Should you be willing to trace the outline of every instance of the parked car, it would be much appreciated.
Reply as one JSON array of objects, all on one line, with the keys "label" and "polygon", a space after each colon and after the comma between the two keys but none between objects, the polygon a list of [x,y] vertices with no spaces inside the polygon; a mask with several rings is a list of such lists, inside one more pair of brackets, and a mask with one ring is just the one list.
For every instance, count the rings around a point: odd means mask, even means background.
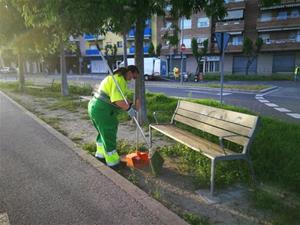
[{"label": "parked car", "polygon": [[0,73],[12,73],[16,72],[16,69],[11,67],[0,67]]}]

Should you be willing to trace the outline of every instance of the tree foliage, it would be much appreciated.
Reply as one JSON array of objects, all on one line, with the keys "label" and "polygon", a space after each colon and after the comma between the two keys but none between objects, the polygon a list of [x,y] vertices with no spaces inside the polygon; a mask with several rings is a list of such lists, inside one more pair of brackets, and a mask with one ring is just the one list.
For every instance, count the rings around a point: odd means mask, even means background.
[{"label": "tree foliage", "polygon": [[201,61],[206,54],[207,56],[208,48],[208,39],[204,40],[202,44],[203,47],[201,48],[199,48],[199,45],[196,39],[194,38],[193,37],[191,45],[192,49],[193,56],[195,57],[197,63],[197,67],[195,73],[196,74],[197,74],[201,71],[199,71],[201,63],[202,63]]},{"label": "tree foliage", "polygon": [[255,47],[253,43],[253,42],[250,38],[246,37],[245,36],[243,43],[243,52],[244,54],[247,58],[246,71],[246,75],[248,75],[250,66],[257,57],[260,51],[263,44],[263,40],[261,38],[257,38],[255,42]]}]

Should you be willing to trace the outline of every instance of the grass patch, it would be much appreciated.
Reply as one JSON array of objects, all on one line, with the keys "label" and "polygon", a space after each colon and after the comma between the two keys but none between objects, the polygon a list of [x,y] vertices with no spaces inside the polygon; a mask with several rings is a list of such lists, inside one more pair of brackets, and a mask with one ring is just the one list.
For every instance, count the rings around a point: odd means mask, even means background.
[{"label": "grass patch", "polygon": [[285,199],[268,192],[261,190],[257,190],[252,193],[250,197],[250,201],[253,207],[264,210],[265,211],[270,214],[271,214],[272,220],[272,224],[277,225],[287,225],[285,224],[294,225],[298,225],[300,221],[300,209],[299,205],[297,206],[290,206],[286,204],[285,203]]},{"label": "grass patch", "polygon": [[97,143],[92,142],[94,143],[85,143],[80,146],[84,149],[84,150],[88,152],[92,155],[94,156],[96,152],[97,149],[96,144]]},{"label": "grass patch", "polygon": [[53,103],[48,106],[47,105],[47,109],[52,110],[64,109],[67,110],[71,112],[77,112],[79,107],[82,104],[78,101],[77,97],[75,100],[73,97],[60,97],[57,101]]},{"label": "grass patch", "polygon": [[[266,117],[261,116],[258,130],[251,148],[251,159],[253,160],[254,168],[257,178],[262,181],[278,185],[285,189],[296,192],[300,192],[300,146],[299,142],[300,132],[300,125],[289,123]],[[181,171],[191,173],[194,178],[196,186],[209,185],[210,164],[210,160],[200,154],[181,145],[177,145],[167,148],[162,148],[165,155],[172,157],[179,157]],[[228,162],[218,162],[216,169],[216,183],[218,186],[229,184],[236,181],[249,181],[249,174],[247,164],[242,161],[230,161]],[[155,94],[147,93],[147,100],[148,118],[151,123],[155,122],[152,115],[153,111],[166,111],[159,116],[159,122],[169,122],[176,107],[178,99],[170,98],[161,94]],[[251,114],[253,115],[254,113],[242,108],[226,105],[221,105],[217,100],[191,100],[190,101],[215,107]],[[192,128],[186,127],[187,130],[193,132]],[[205,137],[211,140],[215,137]]]},{"label": "grass patch", "polygon": [[[224,80],[227,81],[284,81],[282,80],[292,81],[294,78],[292,74],[293,73],[289,74],[280,74],[262,75],[237,75],[229,74],[224,76]],[[211,81],[219,81],[220,79],[220,75],[218,74],[207,74],[204,76],[204,80]]]},{"label": "grass patch", "polygon": [[200,217],[197,215],[190,213],[184,213],[186,214],[182,214],[184,215],[182,216],[185,221],[192,225],[210,225],[208,218],[204,217]]}]

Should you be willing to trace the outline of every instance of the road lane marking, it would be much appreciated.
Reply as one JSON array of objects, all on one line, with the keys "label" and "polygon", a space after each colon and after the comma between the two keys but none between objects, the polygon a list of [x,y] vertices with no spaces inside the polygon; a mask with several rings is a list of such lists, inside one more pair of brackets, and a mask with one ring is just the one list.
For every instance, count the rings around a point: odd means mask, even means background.
[{"label": "road lane marking", "polygon": [[7,213],[4,213],[0,214],[0,225],[10,225],[9,220]]},{"label": "road lane marking", "polygon": [[298,113],[288,113],[286,114],[294,118],[299,119],[300,119],[300,114]]},{"label": "road lane marking", "polygon": [[272,107],[277,107],[279,106],[273,103],[265,103],[267,106]]},{"label": "road lane marking", "polygon": [[[230,95],[233,93],[229,93],[225,92],[224,91],[223,96]],[[221,95],[221,93],[216,94],[219,95]]]},{"label": "road lane marking", "polygon": [[282,112],[291,112],[291,111],[285,108],[273,108],[276,110]]}]

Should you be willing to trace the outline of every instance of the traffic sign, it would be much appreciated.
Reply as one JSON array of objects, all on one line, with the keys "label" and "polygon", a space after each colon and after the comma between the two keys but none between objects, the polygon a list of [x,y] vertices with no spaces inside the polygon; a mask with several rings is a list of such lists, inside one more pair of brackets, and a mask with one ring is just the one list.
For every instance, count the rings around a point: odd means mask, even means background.
[{"label": "traffic sign", "polygon": [[184,43],[182,43],[181,46],[181,50],[182,52],[186,50],[186,47]]},{"label": "traffic sign", "polygon": [[216,32],[215,35],[218,47],[221,53],[224,51],[225,51],[226,47],[227,47],[230,36],[230,34],[225,32]]}]

